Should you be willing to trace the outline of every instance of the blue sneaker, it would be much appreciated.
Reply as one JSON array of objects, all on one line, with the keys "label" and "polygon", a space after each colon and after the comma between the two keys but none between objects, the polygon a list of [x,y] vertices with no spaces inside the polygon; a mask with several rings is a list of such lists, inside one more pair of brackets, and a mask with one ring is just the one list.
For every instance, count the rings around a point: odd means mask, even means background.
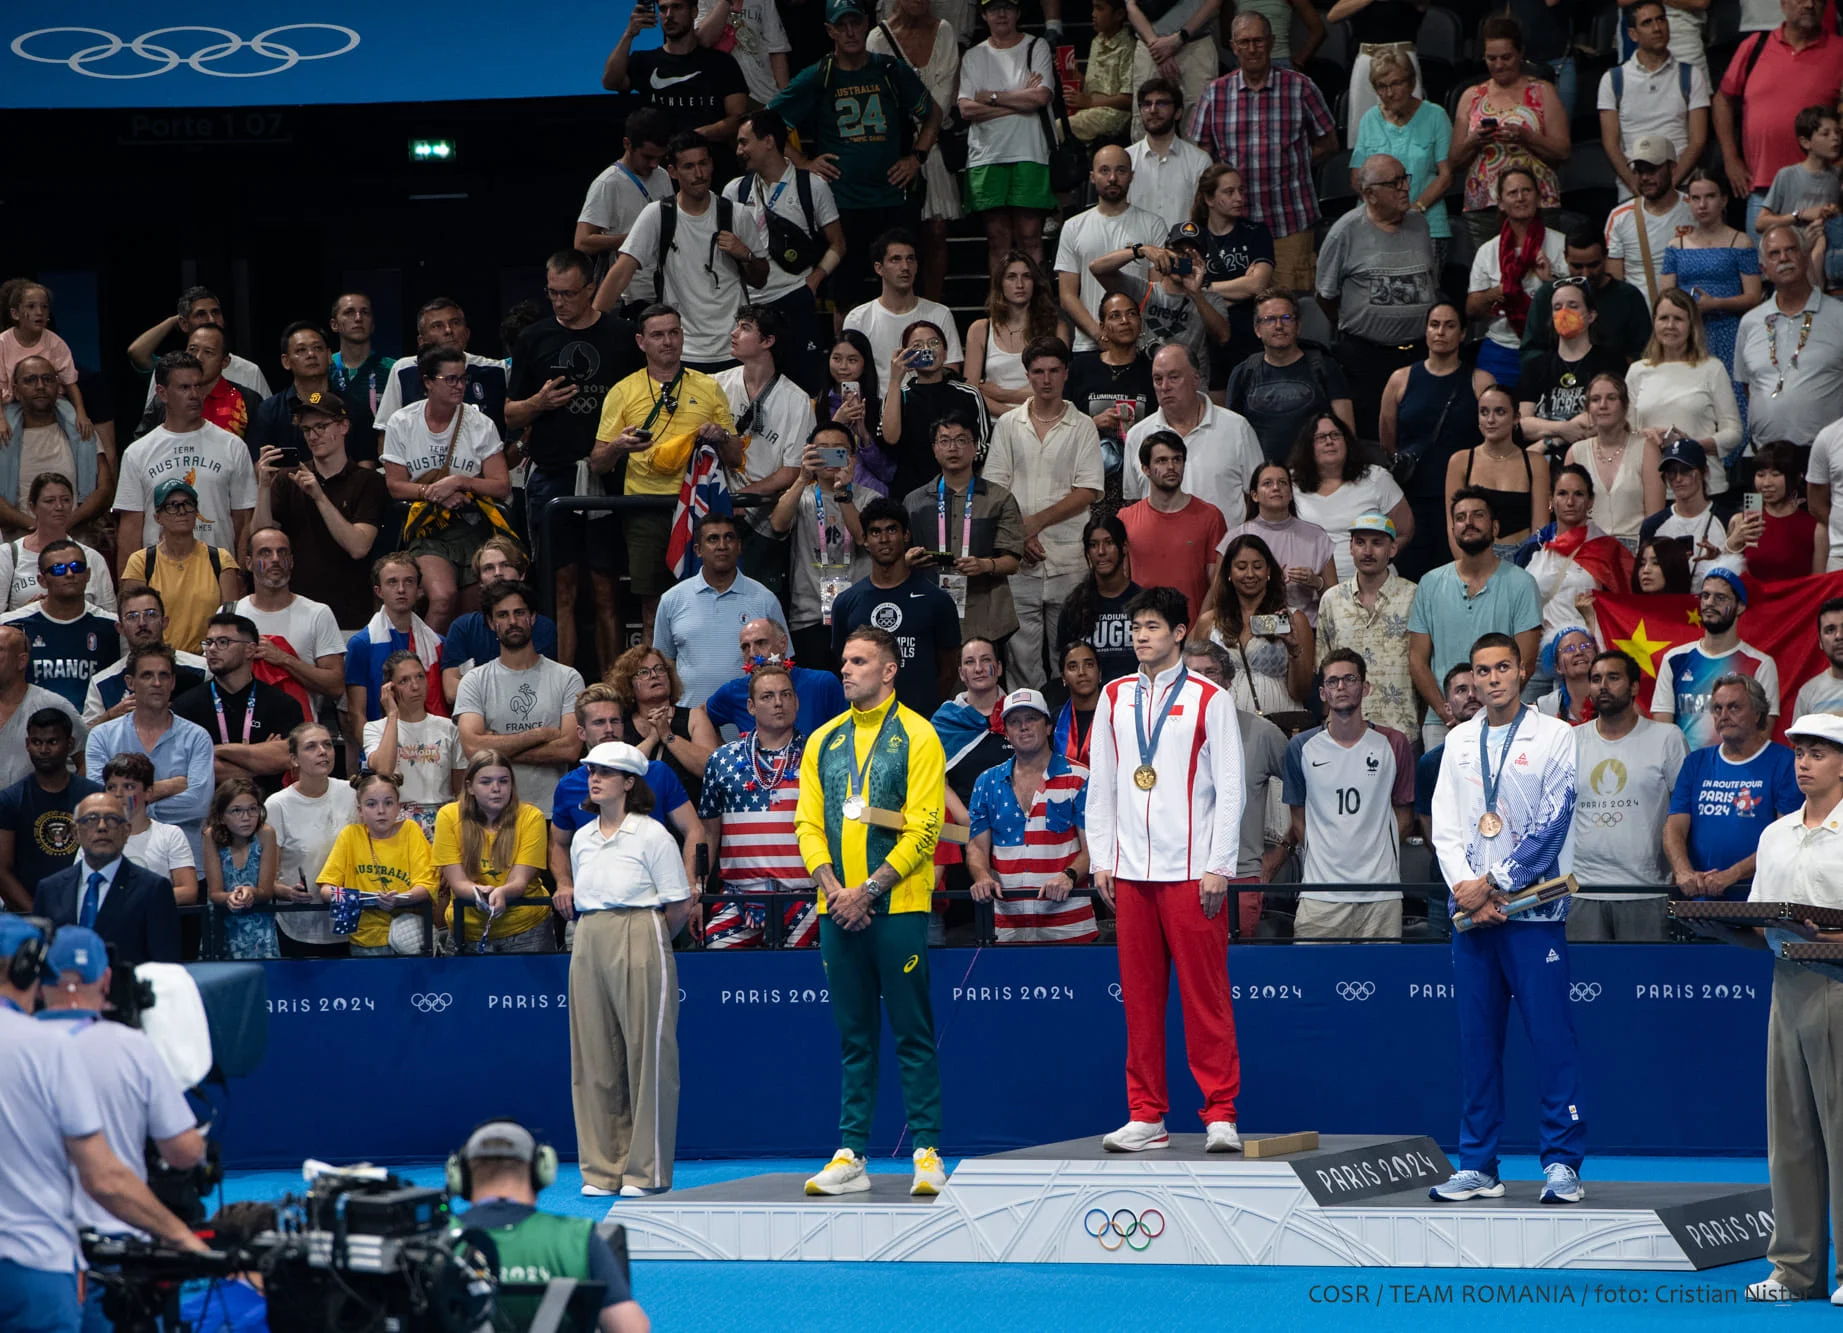
[{"label": "blue sneaker", "polygon": [[1578,1203],[1584,1198],[1584,1188],[1578,1174],[1573,1168],[1561,1163],[1551,1163],[1545,1167],[1545,1184],[1540,1196],[1540,1203],[1547,1204]]},{"label": "blue sneaker", "polygon": [[1459,1170],[1445,1183],[1429,1188],[1429,1198],[1438,1201],[1460,1202],[1478,1198],[1501,1198],[1505,1192],[1504,1186],[1495,1175],[1475,1170]]}]

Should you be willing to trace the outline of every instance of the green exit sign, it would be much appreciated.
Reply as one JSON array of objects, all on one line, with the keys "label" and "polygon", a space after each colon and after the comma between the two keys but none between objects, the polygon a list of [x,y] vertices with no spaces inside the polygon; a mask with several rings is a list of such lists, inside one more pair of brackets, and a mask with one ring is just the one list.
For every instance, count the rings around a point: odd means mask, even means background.
[{"label": "green exit sign", "polygon": [[454,162],[458,155],[457,141],[450,139],[429,139],[417,138],[409,141],[409,156],[411,161],[416,163],[435,162]]}]

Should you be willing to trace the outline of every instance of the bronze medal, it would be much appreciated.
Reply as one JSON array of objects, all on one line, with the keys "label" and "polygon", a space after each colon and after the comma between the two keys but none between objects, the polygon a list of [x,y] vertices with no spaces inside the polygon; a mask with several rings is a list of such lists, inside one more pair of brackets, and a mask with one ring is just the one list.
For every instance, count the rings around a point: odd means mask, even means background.
[{"label": "bronze medal", "polygon": [[1503,830],[1504,824],[1502,819],[1496,812],[1488,811],[1480,816],[1478,823],[1478,828],[1482,836],[1487,839],[1496,838]]}]

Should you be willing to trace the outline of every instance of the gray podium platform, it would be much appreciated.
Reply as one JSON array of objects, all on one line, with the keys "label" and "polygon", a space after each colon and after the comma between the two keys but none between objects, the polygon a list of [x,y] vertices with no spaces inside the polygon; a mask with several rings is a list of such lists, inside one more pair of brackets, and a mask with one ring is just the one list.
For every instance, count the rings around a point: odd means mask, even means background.
[{"label": "gray podium platform", "polygon": [[911,1199],[906,1175],[872,1175],[872,1191],[833,1198],[805,1196],[801,1174],[762,1175],[615,1204],[607,1216],[625,1225],[632,1257],[652,1259],[1083,1263],[1686,1271],[1763,1256],[1771,1228],[1769,1192],[1757,1185],[1601,1182],[1589,1178],[1582,1204],[1539,1205],[1540,1181],[1510,1181],[1503,1199],[1446,1205],[1427,1198],[1427,1187],[1448,1177],[1452,1165],[1430,1138],[1406,1136],[1323,1136],[1317,1150],[1263,1159],[1202,1152],[1202,1135],[1173,1135],[1170,1149],[1134,1154],[1106,1153],[1096,1137],[961,1160],[938,1198]]}]

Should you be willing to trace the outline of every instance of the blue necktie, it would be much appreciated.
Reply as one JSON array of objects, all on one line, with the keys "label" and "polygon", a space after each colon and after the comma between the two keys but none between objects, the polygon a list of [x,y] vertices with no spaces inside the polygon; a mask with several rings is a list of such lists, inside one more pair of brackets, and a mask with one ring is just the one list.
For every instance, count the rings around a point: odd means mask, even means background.
[{"label": "blue necktie", "polygon": [[98,914],[102,885],[105,877],[99,872],[92,872],[89,877],[87,890],[81,904],[79,916],[79,925],[86,928],[93,928]]}]

